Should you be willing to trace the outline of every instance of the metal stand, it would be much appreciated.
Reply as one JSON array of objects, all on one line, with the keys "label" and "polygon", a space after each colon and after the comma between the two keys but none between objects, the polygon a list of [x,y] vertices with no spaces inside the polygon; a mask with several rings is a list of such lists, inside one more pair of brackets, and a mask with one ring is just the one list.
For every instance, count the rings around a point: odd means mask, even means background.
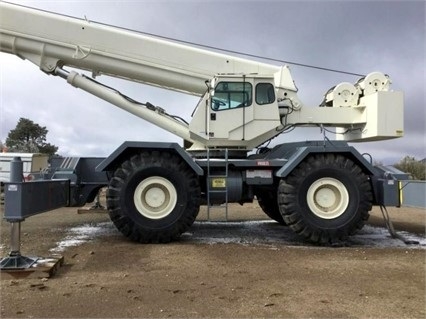
[{"label": "metal stand", "polygon": [[0,262],[0,269],[21,269],[30,268],[39,258],[32,258],[21,255],[20,250],[20,238],[21,222],[11,222],[11,250],[8,257],[3,258]]},{"label": "metal stand", "polygon": [[[0,270],[15,270],[30,268],[36,263],[39,258],[33,258],[22,256],[20,252],[21,226],[21,220],[8,220],[11,224],[11,250],[8,256],[0,260]],[[22,181],[23,171],[23,163],[20,157],[15,157],[11,162],[11,166],[10,181],[18,183]]]},{"label": "metal stand", "polygon": [[105,208],[102,204],[101,206],[100,199],[100,190],[99,190],[96,197],[94,205],[93,205],[89,208],[92,210],[101,209],[105,209]]}]

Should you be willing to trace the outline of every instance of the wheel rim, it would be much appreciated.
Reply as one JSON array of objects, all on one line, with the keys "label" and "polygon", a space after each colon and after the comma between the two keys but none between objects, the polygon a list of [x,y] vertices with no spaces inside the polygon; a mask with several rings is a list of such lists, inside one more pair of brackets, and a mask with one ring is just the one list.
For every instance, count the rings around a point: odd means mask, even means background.
[{"label": "wheel rim", "polygon": [[333,178],[321,178],[313,183],[309,188],[307,194],[307,203],[312,213],[321,218],[326,219],[331,219],[336,218],[343,214],[348,206],[349,202],[349,194],[344,184],[338,180]]},{"label": "wheel rim", "polygon": [[139,213],[145,217],[151,219],[160,219],[169,215],[173,210],[176,205],[177,199],[177,193],[176,189],[172,183],[163,177],[154,176],[156,177],[150,177],[141,181],[134,191],[134,204]]}]

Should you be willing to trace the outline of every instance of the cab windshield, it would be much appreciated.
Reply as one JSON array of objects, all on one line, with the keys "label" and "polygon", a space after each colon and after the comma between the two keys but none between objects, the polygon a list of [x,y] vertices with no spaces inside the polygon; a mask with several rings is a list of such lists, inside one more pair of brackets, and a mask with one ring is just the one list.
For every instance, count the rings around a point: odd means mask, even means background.
[{"label": "cab windshield", "polygon": [[241,107],[246,107],[252,105],[252,84],[247,82],[219,82],[216,87],[214,95],[212,98],[211,108],[215,111],[233,109]]}]

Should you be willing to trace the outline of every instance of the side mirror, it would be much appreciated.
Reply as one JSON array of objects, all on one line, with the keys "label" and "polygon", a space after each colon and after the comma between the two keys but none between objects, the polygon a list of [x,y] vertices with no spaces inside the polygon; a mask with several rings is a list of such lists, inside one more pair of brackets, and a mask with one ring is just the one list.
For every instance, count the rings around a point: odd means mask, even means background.
[{"label": "side mirror", "polygon": [[214,91],[216,84],[217,79],[216,78],[212,78],[209,83],[209,89],[213,97],[214,94]]}]

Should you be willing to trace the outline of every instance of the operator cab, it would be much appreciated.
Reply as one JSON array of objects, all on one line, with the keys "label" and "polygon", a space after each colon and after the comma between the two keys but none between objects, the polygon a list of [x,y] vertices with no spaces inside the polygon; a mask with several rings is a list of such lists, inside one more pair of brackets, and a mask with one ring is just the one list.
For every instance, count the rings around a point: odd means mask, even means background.
[{"label": "operator cab", "polygon": [[276,130],[281,124],[273,77],[268,77],[256,75],[220,75],[210,81],[209,89],[198,104],[190,124],[191,138],[198,140],[209,147],[222,146],[233,148],[251,149],[259,144],[256,140],[265,134],[276,134]]}]

